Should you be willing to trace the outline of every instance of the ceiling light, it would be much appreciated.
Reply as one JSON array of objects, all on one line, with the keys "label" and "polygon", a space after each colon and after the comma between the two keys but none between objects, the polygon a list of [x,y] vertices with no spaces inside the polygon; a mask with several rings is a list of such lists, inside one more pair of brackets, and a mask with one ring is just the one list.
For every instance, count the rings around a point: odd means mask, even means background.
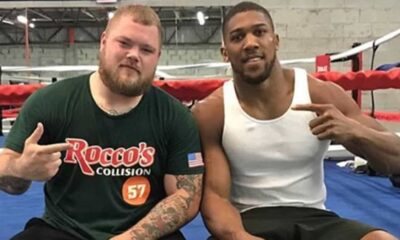
[{"label": "ceiling light", "polygon": [[2,22],[10,25],[14,25],[14,22],[6,19],[3,19]]},{"label": "ceiling light", "polygon": [[205,23],[205,17],[203,12],[202,11],[198,11],[197,14],[197,18],[200,25],[204,25]]},{"label": "ceiling light", "polygon": [[20,22],[24,24],[27,24],[28,21],[26,17],[22,15],[18,15],[20,16],[17,16],[17,20]]}]

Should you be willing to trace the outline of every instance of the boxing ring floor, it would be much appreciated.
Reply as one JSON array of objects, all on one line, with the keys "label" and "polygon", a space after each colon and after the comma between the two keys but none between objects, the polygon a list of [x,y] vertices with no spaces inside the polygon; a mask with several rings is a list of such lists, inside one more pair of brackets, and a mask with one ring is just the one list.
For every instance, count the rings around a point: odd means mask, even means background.
[{"label": "boxing ring floor", "polygon": [[[387,230],[398,237],[400,237],[400,188],[393,187],[388,178],[353,173],[351,169],[347,168],[340,168],[335,165],[338,162],[325,160],[325,180],[327,188],[328,196],[326,204],[327,208],[333,210],[341,216],[361,221]],[[43,183],[34,182],[29,190],[22,195],[18,196],[9,195],[0,191],[0,240],[8,239],[17,232],[21,230],[28,219],[42,214],[44,205],[43,194]],[[188,240],[205,240],[209,235],[199,215],[194,220],[185,226],[182,230]],[[3,146],[4,141],[4,137],[0,137],[0,146]]]}]

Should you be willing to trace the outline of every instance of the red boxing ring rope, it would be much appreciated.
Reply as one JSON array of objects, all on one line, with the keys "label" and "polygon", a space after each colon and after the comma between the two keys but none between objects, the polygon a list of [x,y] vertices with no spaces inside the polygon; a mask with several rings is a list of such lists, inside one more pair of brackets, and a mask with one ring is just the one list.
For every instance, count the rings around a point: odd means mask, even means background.
[{"label": "red boxing ring rope", "polygon": [[[372,71],[349,72],[345,73],[337,72],[321,72],[313,73],[312,75],[319,79],[336,83],[346,90],[372,90],[393,88],[400,89],[400,68],[395,68],[389,71]],[[226,79],[218,78],[212,79],[201,79],[179,80],[155,80],[153,85],[160,87],[174,96],[181,101],[188,101],[199,100],[204,98],[223,84]],[[41,84],[29,84],[25,85],[0,85],[0,106],[21,106],[26,99],[36,90],[45,86]],[[395,113],[385,116],[381,116],[377,113],[377,117],[380,119],[400,121],[400,114]],[[15,116],[19,112],[14,109],[3,110],[3,117]]]},{"label": "red boxing ring rope", "polygon": [[392,70],[386,71],[374,71],[370,70],[368,71],[350,72],[344,73],[329,71],[331,72],[319,72],[313,74],[316,78],[327,81],[331,81],[339,85],[346,90],[373,90],[393,88],[400,89],[400,68],[393,68]]},{"label": "red boxing ring rope", "polygon": [[20,106],[32,93],[41,88],[45,86],[46,85],[38,84],[28,84],[26,85],[0,85],[0,106]]}]

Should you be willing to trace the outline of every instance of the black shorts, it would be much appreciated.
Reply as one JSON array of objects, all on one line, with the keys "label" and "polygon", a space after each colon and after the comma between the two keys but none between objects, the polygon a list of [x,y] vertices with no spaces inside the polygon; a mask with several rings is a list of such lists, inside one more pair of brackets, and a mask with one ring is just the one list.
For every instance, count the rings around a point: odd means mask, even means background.
[{"label": "black shorts", "polygon": [[375,230],[381,230],[356,221],[341,218],[336,214],[332,212],[320,209],[300,207],[266,207],[248,210],[241,214],[242,219],[245,229],[250,233],[257,236],[271,240],[333,240],[358,240],[368,233]]},{"label": "black shorts", "polygon": [[[27,223],[24,230],[10,239],[13,240],[78,240],[80,239],[68,233],[53,227],[41,219],[37,218],[31,218]],[[178,231],[162,238],[162,240],[186,240],[181,232]]]}]

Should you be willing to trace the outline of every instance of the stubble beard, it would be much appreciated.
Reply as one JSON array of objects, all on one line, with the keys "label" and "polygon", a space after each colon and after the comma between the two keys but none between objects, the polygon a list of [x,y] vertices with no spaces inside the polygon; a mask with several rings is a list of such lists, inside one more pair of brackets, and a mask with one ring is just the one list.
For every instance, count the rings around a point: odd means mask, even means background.
[{"label": "stubble beard", "polygon": [[[99,74],[101,79],[103,83],[108,89],[114,93],[129,97],[134,97],[142,95],[149,89],[153,81],[153,77],[148,79],[145,79],[138,75],[136,80],[128,79],[124,79],[119,75],[120,73],[118,68],[114,71],[106,66],[105,61],[103,56],[100,56],[99,67]],[[154,72],[153,75],[154,77]]]},{"label": "stubble beard", "polygon": [[[264,71],[262,71],[259,75],[253,76],[250,75],[245,73],[242,69],[242,71],[233,71],[236,72],[236,76],[237,75],[247,83],[251,85],[258,85],[262,83],[267,80],[270,76],[274,65],[276,60],[276,54],[274,54],[272,59],[270,62],[266,62],[264,66]],[[232,69],[235,70],[233,66],[232,65]]]}]

